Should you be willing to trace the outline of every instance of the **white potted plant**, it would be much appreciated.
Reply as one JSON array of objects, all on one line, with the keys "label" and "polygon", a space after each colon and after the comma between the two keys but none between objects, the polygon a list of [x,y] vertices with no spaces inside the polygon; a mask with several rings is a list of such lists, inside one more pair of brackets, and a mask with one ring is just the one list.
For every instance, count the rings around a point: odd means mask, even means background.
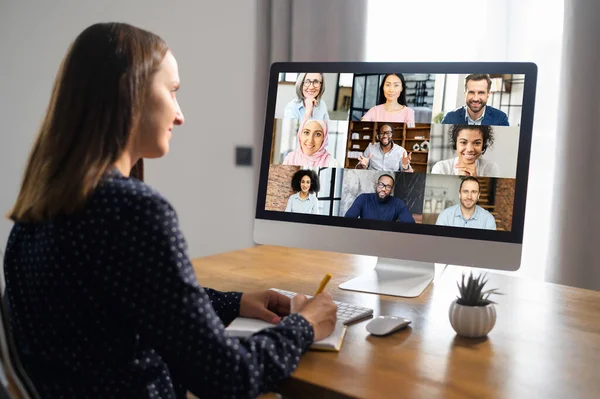
[{"label": "white potted plant", "polygon": [[472,272],[465,282],[465,274],[463,272],[461,283],[457,282],[460,294],[452,303],[449,310],[449,316],[451,325],[458,335],[473,338],[484,337],[491,331],[495,324],[496,320],[496,315],[495,302],[489,299],[490,295],[495,294],[500,294],[496,288],[484,291],[483,289],[488,280],[484,279],[485,275],[481,275],[475,279]]}]

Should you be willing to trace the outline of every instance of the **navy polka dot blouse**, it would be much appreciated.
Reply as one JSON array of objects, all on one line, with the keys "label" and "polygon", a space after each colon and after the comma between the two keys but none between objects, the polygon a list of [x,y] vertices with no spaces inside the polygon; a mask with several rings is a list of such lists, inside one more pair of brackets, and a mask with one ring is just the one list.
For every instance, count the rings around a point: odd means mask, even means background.
[{"label": "navy polka dot blouse", "polygon": [[111,171],[99,184],[82,212],[53,222],[31,224],[15,223],[9,237],[5,257],[6,290],[11,310],[11,324],[19,353],[25,369],[43,398],[185,398],[187,389],[201,398],[237,398],[254,397],[273,388],[275,383],[291,374],[314,339],[312,326],[298,313],[286,317],[276,326],[243,340],[229,336],[224,329],[239,313],[241,292],[223,292],[201,287],[195,276],[175,211],[166,199],[141,181]]}]

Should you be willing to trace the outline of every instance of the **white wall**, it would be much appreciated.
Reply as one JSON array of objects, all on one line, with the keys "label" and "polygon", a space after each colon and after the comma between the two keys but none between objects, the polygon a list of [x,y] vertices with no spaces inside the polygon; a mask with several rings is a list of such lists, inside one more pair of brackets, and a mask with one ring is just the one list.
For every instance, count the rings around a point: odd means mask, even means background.
[{"label": "white wall", "polygon": [[442,111],[442,104],[444,101],[444,95],[443,90],[444,84],[446,80],[446,74],[436,74],[435,77],[434,96],[432,108],[432,118],[434,118],[438,113]]},{"label": "white wall", "polygon": [[465,97],[465,92],[464,85],[465,79],[467,75],[465,74],[456,74],[456,80],[453,80],[454,85],[449,88],[455,90],[455,95],[451,92],[447,93],[450,97],[455,99],[454,104],[447,104],[445,108],[445,113],[465,105],[466,104]]},{"label": "white wall", "polygon": [[494,136],[494,145],[486,151],[482,158],[497,163],[499,167],[501,177],[510,178],[516,178],[517,155],[518,153],[519,135],[520,129],[516,126],[493,126]]},{"label": "white wall", "polygon": [[[508,11],[504,1],[488,0],[432,0],[410,1],[384,0],[369,0],[368,9],[367,44],[366,52],[367,60],[372,61],[408,62],[413,61],[498,61],[506,58],[506,47],[507,43],[506,26]],[[383,40],[390,32],[382,28],[392,18],[396,18],[402,26],[401,31],[405,32],[406,38],[399,49],[391,50],[389,40]]]},{"label": "white wall", "polygon": [[538,82],[536,90],[536,100],[529,177],[523,248],[523,259],[521,273],[524,277],[543,280],[548,259],[549,245],[555,219],[552,206],[556,162],[555,151],[557,132],[557,118],[559,103],[559,87],[562,42],[564,0],[532,0],[528,1],[508,0],[508,17],[511,25],[508,32],[507,55],[511,61],[522,61],[535,62],[538,67]]},{"label": "white wall", "polygon": [[287,104],[292,100],[296,98],[295,84],[289,83],[278,83],[276,102],[275,111],[275,117],[281,119],[284,117],[284,111]]},{"label": "white wall", "polygon": [[325,93],[324,91],[322,98],[327,105],[328,111],[333,110],[335,105],[335,94],[336,96],[338,78],[339,74],[335,73],[324,73],[324,80],[326,83]]},{"label": "white wall", "polygon": [[464,81],[464,74],[437,74],[436,79],[434,93],[434,100],[432,109],[432,113],[434,117],[441,112],[445,114],[465,104],[464,95],[464,90],[460,90],[461,80]]},{"label": "white wall", "polygon": [[455,176],[443,175],[428,175],[426,179],[425,193],[424,200],[431,200],[432,214],[436,207],[436,202],[438,199],[444,201],[443,209],[459,203],[458,196],[459,198],[459,191],[461,179]]},{"label": "white wall", "polygon": [[[186,121],[185,125],[175,129],[169,154],[161,160],[146,161],[146,181],[164,194],[176,207],[192,256],[206,255],[251,246],[257,175],[258,167],[235,167],[235,145],[253,146],[255,164],[259,160],[264,119],[264,107],[268,74],[267,49],[258,46],[257,31],[267,32],[267,14],[263,0],[206,2],[190,0],[171,2],[152,0],[106,1],[74,0],[36,1],[2,1],[0,16],[0,117],[3,122],[0,132],[0,212],[6,213],[15,200],[27,155],[45,109],[57,68],[69,44],[84,28],[93,23],[112,20],[131,23],[155,32],[164,38],[171,47],[179,63],[182,86],[178,96]],[[3,218],[0,222],[0,241],[3,248],[12,223]],[[260,46],[266,47],[265,42],[261,36]]]}]

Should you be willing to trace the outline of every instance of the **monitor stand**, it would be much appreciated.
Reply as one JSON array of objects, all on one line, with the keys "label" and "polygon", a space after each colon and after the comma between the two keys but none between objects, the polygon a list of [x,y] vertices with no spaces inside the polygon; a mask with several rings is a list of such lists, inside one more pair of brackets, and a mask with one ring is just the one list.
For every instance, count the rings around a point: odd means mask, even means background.
[{"label": "monitor stand", "polygon": [[370,271],[344,283],[340,284],[339,288],[347,290],[364,292],[403,297],[419,297],[433,280],[435,273],[435,263],[421,262],[379,257],[377,261],[375,269]]}]

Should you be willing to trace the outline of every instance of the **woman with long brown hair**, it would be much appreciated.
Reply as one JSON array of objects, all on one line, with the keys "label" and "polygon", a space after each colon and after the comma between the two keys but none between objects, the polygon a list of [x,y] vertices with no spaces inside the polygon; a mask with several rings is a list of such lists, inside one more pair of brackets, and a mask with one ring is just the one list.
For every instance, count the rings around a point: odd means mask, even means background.
[{"label": "woman with long brown hair", "polygon": [[[167,153],[173,128],[185,122],[175,94],[180,84],[176,60],[164,41],[153,33],[122,23],[103,23],[90,26],[79,35],[69,49],[56,78],[48,109],[28,161],[18,198],[9,216],[14,222],[6,247],[5,262],[6,292],[11,314],[10,321],[22,365],[42,397],[143,397],[184,398],[188,390],[201,397],[255,397],[292,373],[300,357],[315,339],[325,338],[334,328],[336,307],[328,293],[309,300],[300,295],[293,298],[295,313],[290,314],[290,299],[271,291],[250,293],[221,292],[198,285],[174,209],[164,197],[130,173],[143,158],[158,158]],[[274,327],[242,341],[229,336],[223,327],[239,315],[273,322]]]}]

